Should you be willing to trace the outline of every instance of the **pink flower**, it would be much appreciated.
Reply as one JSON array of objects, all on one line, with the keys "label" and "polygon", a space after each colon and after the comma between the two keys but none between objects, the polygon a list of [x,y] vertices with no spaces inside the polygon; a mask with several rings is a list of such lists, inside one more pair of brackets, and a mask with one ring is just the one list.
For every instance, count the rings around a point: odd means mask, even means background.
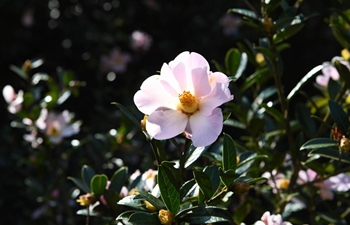
[{"label": "pink flower", "polygon": [[332,62],[324,62],[323,65],[322,74],[317,76],[316,79],[316,83],[323,87],[326,87],[328,84],[330,78],[331,78],[335,81],[339,80],[339,74],[337,70],[334,65],[333,65],[335,61],[338,61],[349,68],[350,71],[350,64],[348,61],[344,60],[344,58],[337,56],[332,59]]},{"label": "pink flower", "polygon": [[117,48],[115,48],[107,55],[103,55],[101,58],[102,65],[103,71],[107,72],[111,72],[112,71],[116,73],[121,73],[125,71],[127,67],[127,64],[131,61],[131,57],[130,54],[122,52],[122,51]]},{"label": "pink flower", "polygon": [[219,24],[223,27],[223,31],[224,35],[229,36],[237,35],[240,24],[240,18],[231,14],[226,14],[222,16],[219,22],[221,23]]},{"label": "pink flower", "polygon": [[144,52],[149,50],[152,42],[152,37],[144,32],[136,30],[131,35],[131,47],[134,51],[139,52]]},{"label": "pink flower", "polygon": [[73,135],[79,132],[80,128],[80,122],[76,122],[72,124],[69,124],[71,120],[72,116],[72,114],[71,114],[66,110],[59,114],[57,114],[50,112],[45,108],[43,108],[39,117],[36,122],[36,126],[40,129],[44,131],[45,134],[49,137],[50,141],[54,144],[59,144],[62,140],[64,137],[68,137]]},{"label": "pink flower", "polygon": [[270,214],[270,212],[266,211],[262,216],[261,218],[262,222],[263,222],[267,225],[293,225],[289,222],[284,222],[281,215],[280,214],[274,215],[276,214]]},{"label": "pink flower", "polygon": [[134,101],[138,109],[143,113],[149,116],[146,122],[146,129],[150,136],[159,140],[165,140],[176,136],[186,131],[191,136],[194,146],[204,146],[212,144],[218,137],[222,130],[223,124],[223,117],[222,112],[219,106],[233,99],[228,87],[229,81],[226,75],[220,72],[211,73],[208,63],[203,56],[194,52],[191,53],[186,51],[180,54],[172,61],[168,64],[164,63],[162,67],[159,75],[154,75],[146,79],[141,86],[140,90],[134,95]]},{"label": "pink flower", "polygon": [[280,190],[287,189],[289,185],[290,181],[289,180],[286,176],[281,173],[277,173],[277,172],[278,171],[274,170],[270,173],[271,172],[266,172],[261,176],[268,179],[267,182],[272,189],[273,193],[277,194],[279,189]]},{"label": "pink flower", "polygon": [[[336,175],[322,181],[315,183],[314,186],[318,187],[320,190],[320,194],[322,199],[325,200],[331,200],[335,197],[333,191],[341,192],[345,192],[349,190],[350,190],[350,175],[346,173],[342,173],[337,175]],[[310,169],[309,168],[306,172],[304,171],[299,171],[299,175],[298,184],[302,184],[314,181],[318,176],[316,172]]]},{"label": "pink flower", "polygon": [[23,92],[24,91],[20,90],[17,95],[11,85],[6,85],[3,89],[2,93],[5,100],[8,104],[8,111],[13,114],[15,114],[19,112],[22,108],[23,98]]}]

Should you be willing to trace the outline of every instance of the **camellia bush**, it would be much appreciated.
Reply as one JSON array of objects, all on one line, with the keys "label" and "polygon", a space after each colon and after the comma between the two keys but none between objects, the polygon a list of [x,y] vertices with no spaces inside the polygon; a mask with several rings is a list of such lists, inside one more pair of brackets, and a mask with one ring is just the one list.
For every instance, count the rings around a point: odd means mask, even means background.
[{"label": "camellia bush", "polygon": [[[14,148],[9,154],[12,161],[16,161],[16,176],[2,175],[20,194],[12,210],[22,211],[13,224],[70,224],[161,225],[219,224],[258,225],[322,224],[347,225],[350,221],[350,135],[349,105],[350,101],[350,16],[349,1],[339,1],[339,7],[330,8],[330,15],[322,19],[328,24],[333,38],[342,50],[319,65],[311,65],[287,54],[292,45],[288,42],[296,37],[308,21],[321,16],[314,12],[305,15],[299,11],[304,1],[271,0],[267,1],[242,1],[242,7],[227,8],[219,22],[225,36],[237,37],[240,29],[245,29],[246,36],[232,43],[218,59],[212,60],[203,53],[189,49],[181,50],[165,59],[155,72],[136,78],[132,71],[142,70],[142,65],[153,45],[157,45],[157,39],[142,30],[129,31],[122,18],[112,25],[120,28],[117,38],[122,45],[111,48],[97,60],[91,53],[83,53],[82,57],[95,59],[88,65],[97,69],[96,90],[87,90],[89,83],[78,78],[74,71],[58,66],[55,72],[45,72],[46,59],[27,60],[21,65],[10,65],[11,74],[18,74],[20,84],[6,84],[2,91],[13,132],[5,136]],[[285,61],[293,61],[296,67],[301,64],[310,71],[302,75],[296,74],[290,90],[286,90]],[[49,1],[52,21],[49,26],[60,26],[58,1]],[[83,106],[78,100],[86,95],[87,102],[98,102],[92,108],[83,108],[83,112],[77,115],[73,112]],[[120,93],[112,95],[114,88],[105,88],[105,82],[117,80]],[[123,1],[102,4],[105,11],[125,5]],[[31,9],[23,17],[22,25],[32,27]],[[156,12],[161,6],[155,1],[145,1],[145,5]],[[80,3],[66,12],[83,13]],[[3,207],[15,197],[6,195],[0,202]],[[0,160],[5,175],[11,164]],[[66,38],[61,45],[69,50],[72,41]],[[92,13],[97,19],[101,15],[97,9]],[[16,217],[17,213],[13,211],[11,216]],[[5,221],[10,222],[8,214]]]}]

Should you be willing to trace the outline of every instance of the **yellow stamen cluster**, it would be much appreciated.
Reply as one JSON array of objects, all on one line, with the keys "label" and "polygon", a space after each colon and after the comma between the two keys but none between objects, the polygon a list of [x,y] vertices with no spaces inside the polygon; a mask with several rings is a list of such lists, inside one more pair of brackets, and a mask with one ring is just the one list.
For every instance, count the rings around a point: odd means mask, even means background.
[{"label": "yellow stamen cluster", "polygon": [[47,134],[54,137],[59,135],[60,133],[60,132],[59,128],[53,125],[50,125],[47,129]]},{"label": "yellow stamen cluster", "polygon": [[84,195],[79,196],[79,199],[76,200],[76,202],[80,203],[81,206],[88,206],[96,202],[96,198],[93,194],[89,193]]},{"label": "yellow stamen cluster", "polygon": [[198,110],[198,102],[195,96],[194,96],[188,91],[183,91],[183,93],[181,94],[179,94],[180,106],[184,114],[189,115],[193,114],[194,112]]},{"label": "yellow stamen cluster", "polygon": [[283,178],[285,179],[280,179],[276,181],[277,185],[280,189],[284,189],[284,190],[288,189],[290,182],[290,181],[291,180],[287,179]]}]

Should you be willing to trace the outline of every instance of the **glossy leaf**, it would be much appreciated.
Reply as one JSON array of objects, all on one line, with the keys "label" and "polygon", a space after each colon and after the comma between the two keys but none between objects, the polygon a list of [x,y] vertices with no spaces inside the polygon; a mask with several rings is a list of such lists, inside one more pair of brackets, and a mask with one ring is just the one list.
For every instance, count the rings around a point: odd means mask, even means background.
[{"label": "glossy leaf", "polygon": [[144,206],[143,200],[138,197],[134,195],[129,195],[131,196],[127,196],[119,200],[118,203],[120,205],[128,206],[129,207],[140,210],[146,210],[146,208]]},{"label": "glossy leaf", "polygon": [[268,15],[270,15],[274,9],[278,7],[280,4],[282,0],[271,0],[269,1],[265,1],[265,3],[268,2],[265,6],[265,9]]},{"label": "glossy leaf", "polygon": [[347,134],[350,125],[349,120],[349,116],[344,111],[342,107],[337,103],[333,101],[329,101],[328,103],[331,115],[334,121],[341,130],[343,134]]},{"label": "glossy leaf", "polygon": [[314,149],[325,148],[334,147],[338,146],[338,143],[334,140],[327,138],[314,138],[316,139],[312,139],[303,144],[300,148],[300,150],[310,149]]},{"label": "glossy leaf", "polygon": [[157,212],[153,213],[141,212],[134,212],[136,213],[131,214],[129,218],[128,217],[128,222],[132,223],[130,224],[141,225],[161,225],[161,224],[158,218],[158,214]]},{"label": "glossy leaf", "polygon": [[166,209],[166,207],[162,201],[149,193],[142,191],[138,193],[140,194],[138,195],[137,195],[135,199],[138,199],[139,197],[139,196],[143,199],[148,201],[149,202],[158,210],[162,209]]},{"label": "glossy leaf", "polygon": [[307,83],[307,81],[308,81],[321,70],[322,70],[323,66],[324,65],[320,65],[315,67],[306,74],[297,84],[290,92],[287,97],[287,100],[290,101],[301,88],[303,85]]},{"label": "glossy leaf", "polygon": [[93,175],[95,176],[91,179],[90,188],[92,193],[96,195],[100,195],[103,194],[106,189],[106,187],[108,179],[106,175],[102,174],[101,175],[97,174],[98,175]]},{"label": "glossy leaf", "polygon": [[168,210],[174,214],[178,212],[180,205],[180,195],[177,189],[176,190],[176,185],[174,182],[175,179],[170,171],[164,166],[160,165],[158,170],[158,174],[157,179],[162,199]]},{"label": "glossy leaf", "polygon": [[223,148],[222,153],[222,163],[223,169],[224,171],[231,170],[235,170],[236,168],[237,163],[236,154],[236,150],[235,145],[233,140],[228,134],[224,134]]},{"label": "glossy leaf", "polygon": [[256,14],[252,11],[246,9],[236,8],[232,8],[234,9],[229,9],[228,12],[232,12],[243,16],[246,17],[253,19],[258,19]]},{"label": "glossy leaf", "polygon": [[188,194],[189,196],[191,192],[194,191],[195,185],[196,185],[196,181],[193,179],[186,181],[180,188],[180,198],[181,200],[185,198]]},{"label": "glossy leaf", "polygon": [[122,167],[116,171],[113,175],[110,180],[110,184],[108,189],[113,191],[119,194],[126,181],[128,177],[128,171],[127,167]]},{"label": "glossy leaf", "polygon": [[182,222],[183,221],[192,224],[207,224],[221,222],[225,222],[232,221],[231,215],[226,211],[228,210],[215,206],[200,205],[198,206],[192,207],[184,210],[176,217],[180,217]]},{"label": "glossy leaf", "polygon": [[332,80],[334,79],[329,79],[327,87],[327,89],[330,100],[333,100],[333,102],[340,91],[341,89],[341,84],[337,81]]},{"label": "glossy leaf", "polygon": [[265,181],[268,179],[264,177],[253,178],[247,177],[239,177],[235,179],[234,182],[240,181],[244,181],[250,184],[251,184],[259,182]]},{"label": "glossy leaf", "polygon": [[[265,155],[258,155],[255,153],[248,153],[246,154],[249,156],[245,157],[245,154],[240,155],[242,161],[241,162],[237,164],[236,174],[240,174],[246,172],[251,166],[254,162],[254,161],[258,159],[269,158]],[[242,157],[244,156],[245,158]]]},{"label": "glossy leaf", "polygon": [[205,167],[203,171],[208,175],[211,181],[212,191],[213,189],[213,194],[215,193],[218,188],[220,184],[219,167],[215,164],[210,166]]},{"label": "glossy leaf", "polygon": [[196,147],[192,145],[191,145],[189,149],[188,154],[186,158],[187,158],[184,166],[186,168],[190,167],[200,156],[201,158],[201,156],[204,151],[206,151],[207,147]]},{"label": "glossy leaf", "polygon": [[196,181],[202,192],[203,193],[206,200],[210,199],[214,193],[212,183],[210,177],[205,172],[199,171],[193,171],[194,177],[194,178]]},{"label": "glossy leaf", "polygon": [[84,182],[87,186],[90,186],[91,180],[95,174],[95,171],[89,166],[88,165],[84,165],[81,170],[81,175]]},{"label": "glossy leaf", "polygon": [[224,185],[228,188],[231,187],[232,184],[235,178],[235,172],[236,171],[232,170],[223,171],[221,167],[220,169],[219,167],[220,179]]},{"label": "glossy leaf", "polygon": [[76,178],[72,177],[68,177],[68,179],[74,182],[77,187],[86,193],[90,193],[91,192],[89,186],[82,181]]},{"label": "glossy leaf", "polygon": [[302,23],[296,23],[283,29],[278,33],[274,36],[274,41],[276,44],[288,39],[300,31],[304,26],[304,24]]},{"label": "glossy leaf", "polygon": [[311,156],[318,155],[327,158],[335,160],[340,160],[341,162],[348,163],[350,164],[350,161],[349,154],[342,152],[340,156],[337,148],[323,148],[321,149],[317,149],[310,151],[308,155]]},{"label": "glossy leaf", "polygon": [[262,81],[268,80],[269,76],[271,73],[269,69],[270,68],[264,67],[260,69],[259,69],[252,74],[246,79],[244,81],[241,87],[240,88],[241,92],[245,91],[246,90],[250,87],[256,83],[260,84],[264,82]]}]

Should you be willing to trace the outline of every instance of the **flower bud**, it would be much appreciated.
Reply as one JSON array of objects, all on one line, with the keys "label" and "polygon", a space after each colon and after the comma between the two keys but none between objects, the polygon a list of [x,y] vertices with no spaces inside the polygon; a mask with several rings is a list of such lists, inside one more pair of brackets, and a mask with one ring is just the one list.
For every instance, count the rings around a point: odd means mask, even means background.
[{"label": "flower bud", "polygon": [[245,193],[249,190],[250,186],[248,182],[244,181],[236,181],[238,182],[234,182],[234,184],[232,186],[232,191],[236,194],[240,195]]},{"label": "flower bud", "polygon": [[154,212],[157,210],[155,206],[154,206],[149,202],[145,200],[144,202],[145,206],[149,211]]},{"label": "flower bud", "polygon": [[276,180],[277,186],[278,187],[280,188],[278,189],[288,189],[290,182],[290,180],[285,178],[281,179]]},{"label": "flower bud", "polygon": [[93,194],[89,193],[84,195],[79,196],[79,199],[76,200],[76,202],[80,203],[81,206],[88,206],[95,203],[97,199],[96,198]]},{"label": "flower bud", "polygon": [[161,209],[159,212],[158,217],[160,221],[161,224],[166,225],[171,225],[173,223],[174,219],[174,217],[172,213],[171,212],[167,210]]},{"label": "flower bud", "polygon": [[345,152],[349,153],[350,151],[350,140],[344,136],[343,136],[340,141],[340,149]]},{"label": "flower bud", "polygon": [[273,20],[270,18],[265,18],[263,22],[263,29],[264,29],[266,33],[271,34],[273,32],[274,26]]},{"label": "flower bud", "polygon": [[30,60],[26,60],[22,66],[22,70],[26,73],[30,72],[30,71],[32,68],[32,62]]},{"label": "flower bud", "polygon": [[146,122],[148,118],[148,115],[145,115],[143,119],[141,121],[141,125],[142,131],[146,131]]},{"label": "flower bud", "polygon": [[350,53],[347,49],[343,49],[341,52],[341,56],[346,60],[349,61],[350,57]]},{"label": "flower bud", "polygon": [[258,65],[262,66],[266,64],[264,56],[262,53],[258,52],[255,57],[255,61],[256,61]]}]

